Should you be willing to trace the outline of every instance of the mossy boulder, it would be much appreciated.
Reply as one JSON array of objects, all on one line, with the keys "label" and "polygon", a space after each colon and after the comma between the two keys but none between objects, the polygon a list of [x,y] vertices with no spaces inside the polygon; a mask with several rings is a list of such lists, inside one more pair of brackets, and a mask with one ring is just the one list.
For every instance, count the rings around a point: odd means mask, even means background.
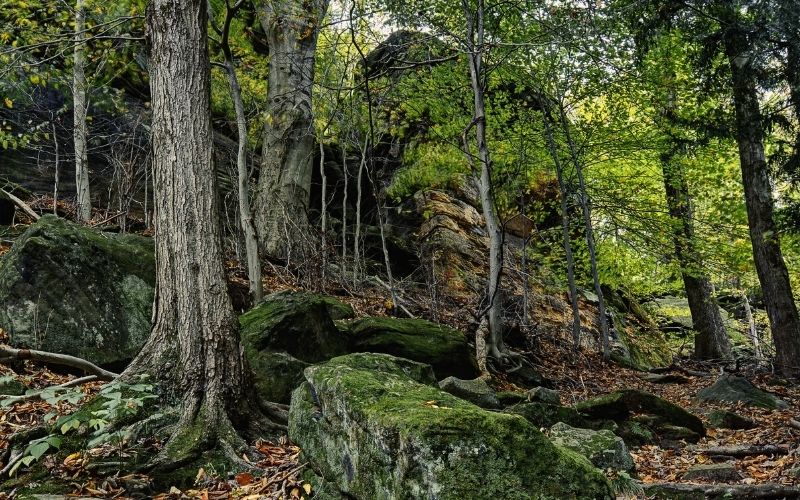
[{"label": "mossy boulder", "polygon": [[17,239],[10,251],[0,258],[0,327],[9,333],[10,345],[49,351],[81,357],[102,365],[113,365],[127,361],[137,354],[149,334],[154,293],[155,269],[153,240],[139,236],[105,233],[69,222],[51,215],[45,215]]},{"label": "mossy boulder", "polygon": [[504,407],[512,406],[521,403],[527,402],[527,395],[523,393],[511,391],[501,391],[496,393],[496,396],[501,405]]},{"label": "mossy boulder", "polygon": [[672,361],[672,353],[664,335],[658,330],[658,326],[646,309],[641,305],[631,293],[624,289],[614,289],[604,286],[603,292],[607,307],[612,317],[612,359],[619,364],[633,369],[645,371],[655,367],[668,366]]},{"label": "mossy boulder", "polygon": [[709,422],[712,427],[739,430],[744,430],[756,428],[756,423],[734,412],[723,410],[714,410],[708,413],[708,418]]},{"label": "mossy boulder", "polygon": [[304,292],[284,291],[268,295],[254,308],[239,317],[243,342],[250,353],[263,351],[284,352],[297,359],[310,363],[320,362],[348,352],[348,338],[339,331],[333,321],[330,311],[340,309],[331,305],[335,299],[316,294]]},{"label": "mossy boulder", "polygon": [[734,403],[743,403],[754,406],[770,409],[786,409],[789,407],[788,403],[782,400],[773,394],[758,388],[745,378],[726,374],[722,376],[712,385],[699,391],[697,398],[700,401],[712,401]]},{"label": "mossy boulder", "polygon": [[419,319],[403,319],[384,317],[371,317],[349,322],[339,322],[340,326],[351,339],[351,352],[368,352],[383,353],[405,358],[431,365],[438,379],[454,376],[463,379],[473,379],[479,374],[474,356],[468,345],[466,336],[460,331],[435,323]]},{"label": "mossy boulder", "polygon": [[245,352],[253,373],[255,387],[260,396],[268,401],[289,404],[292,391],[304,381],[303,370],[311,364],[300,360],[285,352],[255,351],[251,347],[246,347]]},{"label": "mossy boulder", "polygon": [[496,409],[502,407],[494,392],[485,380],[480,378],[465,380],[450,376],[439,382],[439,386],[442,390],[483,408],[492,409]]},{"label": "mossy boulder", "polygon": [[26,385],[21,381],[15,377],[11,376],[0,376],[0,395],[15,396],[24,394],[27,389]]},{"label": "mossy boulder", "polygon": [[582,456],[556,446],[524,419],[518,416],[484,410],[421,381],[417,373],[424,365],[382,354],[353,354],[305,369],[306,382],[293,392],[289,421],[289,437],[303,449],[303,459],[349,498],[436,498],[440,499],[487,498],[611,498],[608,481]]},{"label": "mossy boulder", "polygon": [[565,423],[561,422],[552,426],[549,431],[550,440],[555,444],[572,450],[586,457],[597,467],[601,469],[612,469],[630,471],[635,470],[635,464],[623,440],[612,432],[608,430],[593,430],[573,427]]},{"label": "mossy boulder", "polygon": [[591,425],[587,419],[578,412],[572,408],[538,402],[524,402],[507,407],[503,412],[519,415],[523,417],[538,428],[548,428],[560,422],[563,422],[576,427],[587,427]]}]

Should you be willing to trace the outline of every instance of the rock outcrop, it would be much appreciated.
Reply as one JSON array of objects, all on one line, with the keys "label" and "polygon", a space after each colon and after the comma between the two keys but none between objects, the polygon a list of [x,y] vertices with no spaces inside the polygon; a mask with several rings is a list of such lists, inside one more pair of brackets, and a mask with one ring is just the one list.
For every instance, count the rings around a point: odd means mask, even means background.
[{"label": "rock outcrop", "polygon": [[773,394],[760,389],[752,384],[748,379],[726,374],[722,376],[712,385],[699,391],[697,398],[700,401],[713,401],[735,403],[741,402],[749,405],[772,409],[785,409],[789,407],[788,403],[782,400]]},{"label": "rock outcrop", "polygon": [[45,215],[18,238],[11,250],[0,259],[0,328],[8,332],[11,345],[73,355],[104,365],[122,364],[136,355],[149,334],[154,291],[155,271],[153,241],[140,236],[105,233],[69,222],[51,215]]},{"label": "rock outcrop", "polygon": [[635,470],[635,464],[623,440],[612,432],[608,430],[596,430],[576,428],[562,422],[554,425],[550,428],[549,437],[554,444],[573,450],[589,459],[595,466],[601,469],[612,469],[630,471]]},{"label": "rock outcrop", "polygon": [[610,498],[611,492],[606,479],[582,456],[554,445],[541,433],[520,416],[487,411],[433,387],[432,373],[429,366],[387,355],[362,353],[340,357],[305,369],[306,382],[293,392],[289,421],[289,436],[303,449],[304,457],[314,469],[350,498],[430,498],[449,499],[480,498]]}]

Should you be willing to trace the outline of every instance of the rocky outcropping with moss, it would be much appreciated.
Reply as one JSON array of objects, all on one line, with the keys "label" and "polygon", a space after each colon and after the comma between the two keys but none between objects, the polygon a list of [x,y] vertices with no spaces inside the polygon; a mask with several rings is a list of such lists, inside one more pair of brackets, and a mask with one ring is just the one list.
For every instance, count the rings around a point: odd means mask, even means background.
[{"label": "rocky outcropping with moss", "polygon": [[75,224],[47,214],[30,227],[15,243],[11,250],[0,259],[0,328],[8,332],[11,345],[74,355],[102,365],[121,363],[134,357],[149,334],[154,290],[155,270],[153,243],[151,239],[138,236],[106,233]]},{"label": "rocky outcropping with moss", "polygon": [[451,499],[478,498],[610,498],[611,492],[607,480],[583,456],[556,446],[524,419],[519,416],[487,411],[433,387],[434,378],[428,366],[387,355],[363,353],[340,357],[305,369],[306,382],[293,393],[289,419],[289,436],[303,449],[304,457],[315,470],[347,496],[360,499],[383,498],[428,498]]}]

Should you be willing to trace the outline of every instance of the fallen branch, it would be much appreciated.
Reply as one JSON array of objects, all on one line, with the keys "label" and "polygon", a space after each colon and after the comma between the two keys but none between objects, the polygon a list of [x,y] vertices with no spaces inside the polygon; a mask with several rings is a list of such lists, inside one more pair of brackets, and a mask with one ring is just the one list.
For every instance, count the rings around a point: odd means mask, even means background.
[{"label": "fallen branch", "polygon": [[30,216],[35,220],[40,220],[40,215],[35,212],[30,206],[19,198],[4,189],[0,188],[0,192],[7,197],[26,213]]},{"label": "fallen branch", "polygon": [[74,356],[27,349],[17,349],[4,345],[0,345],[0,358],[27,359],[77,368],[83,370],[85,373],[97,376],[101,380],[111,381],[119,375],[97,366],[89,361]]},{"label": "fallen branch", "polygon": [[29,394],[13,396],[14,395],[0,395],[0,400],[7,404],[14,404],[14,403],[42,398],[42,393],[48,389],[64,389],[73,387],[87,383],[101,380],[97,375],[90,375],[84,377],[78,378],[59,385],[49,387],[37,392]]},{"label": "fallen branch", "polygon": [[[395,292],[394,294],[397,299],[397,304],[394,305],[398,306],[409,318],[416,318],[416,316],[411,313],[408,309],[399,302],[400,297],[398,293]],[[386,288],[389,292],[393,291],[391,287],[380,279],[378,276],[373,276],[374,280],[378,283]]]},{"label": "fallen branch", "polygon": [[789,421],[789,425],[794,428],[798,430],[800,430],[800,421],[794,420],[795,419],[790,419]]},{"label": "fallen branch", "polygon": [[646,484],[642,483],[641,485],[648,497],[653,495],[657,498],[694,498],[717,499],[756,499],[760,500],[771,499],[800,499],[800,488],[772,483],[756,484],[752,485],[734,484],[729,485],[721,484],[692,484],[670,483],[658,483]]},{"label": "fallen branch", "polygon": [[787,455],[789,451],[788,447],[773,445],[751,445],[747,446],[713,447],[702,449],[697,448],[694,450],[707,455],[713,455],[734,457],[739,458],[751,456],[766,455]]},{"label": "fallen branch", "polygon": [[119,212],[115,214],[110,216],[109,216],[104,219],[100,220],[100,221],[89,224],[90,227],[96,227],[101,225],[112,220],[112,219],[125,215],[126,212]]}]

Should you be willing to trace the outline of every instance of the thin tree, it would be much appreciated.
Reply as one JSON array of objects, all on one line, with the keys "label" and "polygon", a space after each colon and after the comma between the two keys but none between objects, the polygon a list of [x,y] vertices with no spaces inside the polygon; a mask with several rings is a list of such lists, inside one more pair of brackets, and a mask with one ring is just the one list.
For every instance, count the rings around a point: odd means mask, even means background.
[{"label": "thin tree", "polygon": [[84,0],[76,0],[75,9],[75,28],[73,62],[73,133],[75,160],[77,220],[83,222],[91,220],[91,207],[88,168],[87,141],[87,84],[85,75],[86,53],[85,9]]},{"label": "thin tree", "polygon": [[230,30],[232,22],[245,0],[240,0],[232,5],[226,0],[225,17],[221,28],[212,22],[212,26],[220,37],[220,46],[224,59],[222,66],[227,75],[235,110],[238,136],[237,159],[237,176],[239,217],[244,236],[249,286],[249,292],[254,304],[260,302],[263,296],[263,288],[261,278],[261,263],[258,250],[258,244],[253,216],[250,205],[249,174],[247,167],[247,122],[242,95],[236,72],[233,56],[230,45]]},{"label": "thin tree", "polygon": [[167,468],[187,463],[205,449],[220,447],[231,460],[237,460],[243,442],[240,436],[259,423],[265,423],[249,389],[249,371],[242,354],[237,320],[227,293],[221,240],[210,114],[210,69],[207,42],[207,13],[205,0],[152,0],[147,11],[147,28],[151,45],[150,76],[152,108],[153,183],[155,190],[156,297],[152,332],[140,353],[122,375],[123,379],[131,379],[146,372],[159,384],[164,405],[177,404],[180,408],[179,417],[170,437],[154,463]]}]

